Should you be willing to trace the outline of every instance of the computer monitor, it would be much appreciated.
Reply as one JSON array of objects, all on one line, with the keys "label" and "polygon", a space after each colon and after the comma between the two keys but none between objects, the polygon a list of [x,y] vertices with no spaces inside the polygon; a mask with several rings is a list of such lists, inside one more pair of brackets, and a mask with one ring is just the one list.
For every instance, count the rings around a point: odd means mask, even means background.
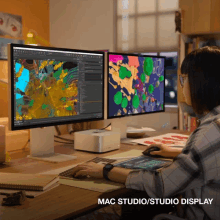
[{"label": "computer monitor", "polygon": [[158,112],[164,112],[165,110],[164,106],[165,94],[165,86],[164,79],[165,75],[164,73],[165,57],[159,56],[151,56],[132,54],[110,53],[108,55],[108,97],[107,118],[109,119],[127,116],[140,115]]},{"label": "computer monitor", "polygon": [[[32,156],[54,155],[54,126],[47,129],[40,129],[44,127],[93,120],[104,120],[104,52],[77,50],[36,46],[13,44],[9,44],[9,80],[10,84],[9,95],[9,126],[10,130],[30,129],[31,135],[30,141],[31,145],[30,149]],[[43,143],[44,138],[47,143]]]}]

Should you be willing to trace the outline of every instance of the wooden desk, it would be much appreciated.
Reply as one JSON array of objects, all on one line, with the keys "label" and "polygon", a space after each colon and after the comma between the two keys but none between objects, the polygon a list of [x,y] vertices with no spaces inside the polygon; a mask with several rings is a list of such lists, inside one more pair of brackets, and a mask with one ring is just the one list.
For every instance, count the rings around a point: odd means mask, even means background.
[{"label": "wooden desk", "polygon": [[[97,202],[99,198],[108,197],[106,198],[121,197],[130,191],[127,189],[120,189],[110,193],[102,193],[69,186],[61,185],[60,186],[33,199],[27,199],[27,201],[24,205],[11,207],[0,206],[0,220],[7,220],[19,219],[26,220],[59,220],[82,215],[104,206],[98,206]],[[12,160],[10,165],[5,165],[1,167],[1,172],[37,173],[66,166],[88,160],[96,156],[104,156],[113,155],[117,153],[124,152],[135,148],[136,149],[145,150],[147,146],[122,144],[120,150],[114,151],[108,153],[100,154],[87,153],[87,152],[74,151],[70,146],[66,147],[62,147],[59,145],[55,145],[55,151],[60,153],[73,154],[77,156],[76,160],[56,164],[33,160],[25,157],[29,154],[28,150],[18,154],[11,154]],[[159,132],[151,132],[151,136],[153,136],[171,132],[189,134],[189,133],[177,131],[178,130],[168,131]],[[4,196],[0,196],[1,200]]]}]

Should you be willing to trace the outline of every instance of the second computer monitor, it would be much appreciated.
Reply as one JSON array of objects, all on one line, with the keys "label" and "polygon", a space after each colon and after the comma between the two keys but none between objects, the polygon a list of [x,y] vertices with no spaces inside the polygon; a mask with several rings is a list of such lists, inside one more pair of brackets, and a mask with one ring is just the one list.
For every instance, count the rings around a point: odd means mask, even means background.
[{"label": "second computer monitor", "polygon": [[164,112],[165,89],[164,76],[165,78],[164,69],[165,61],[165,57],[155,56],[148,56],[129,54],[109,53],[108,58],[108,109],[107,114],[108,118],[122,117],[123,116],[134,115],[157,112]]}]

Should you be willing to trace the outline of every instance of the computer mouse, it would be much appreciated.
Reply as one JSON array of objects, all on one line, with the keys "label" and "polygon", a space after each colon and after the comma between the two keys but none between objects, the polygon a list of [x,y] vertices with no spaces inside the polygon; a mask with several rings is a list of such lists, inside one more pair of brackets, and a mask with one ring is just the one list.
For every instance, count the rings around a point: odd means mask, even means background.
[{"label": "computer mouse", "polygon": [[151,155],[150,153],[154,151],[160,151],[160,148],[159,147],[155,147],[153,146],[149,148],[142,152],[143,155],[152,157],[157,158],[163,158],[163,156],[157,155]]}]

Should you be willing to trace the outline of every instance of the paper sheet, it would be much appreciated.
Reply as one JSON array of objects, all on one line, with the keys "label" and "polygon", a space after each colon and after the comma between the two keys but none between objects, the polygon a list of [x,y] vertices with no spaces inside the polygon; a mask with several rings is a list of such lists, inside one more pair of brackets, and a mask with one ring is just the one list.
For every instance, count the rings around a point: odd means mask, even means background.
[{"label": "paper sheet", "polygon": [[145,138],[137,139],[133,140],[132,142],[144,145],[149,146],[152,144],[165,144],[171,147],[178,148],[183,148],[185,145],[188,139],[189,135],[186,135],[174,133],[169,133],[162,135],[158,136]]},{"label": "paper sheet", "polygon": [[106,156],[105,158],[116,159],[121,159],[126,158],[124,159],[130,158],[137,157],[141,155],[142,155],[143,150],[137,150],[133,149],[135,150],[131,150],[121,153],[115,154],[110,156]]}]

